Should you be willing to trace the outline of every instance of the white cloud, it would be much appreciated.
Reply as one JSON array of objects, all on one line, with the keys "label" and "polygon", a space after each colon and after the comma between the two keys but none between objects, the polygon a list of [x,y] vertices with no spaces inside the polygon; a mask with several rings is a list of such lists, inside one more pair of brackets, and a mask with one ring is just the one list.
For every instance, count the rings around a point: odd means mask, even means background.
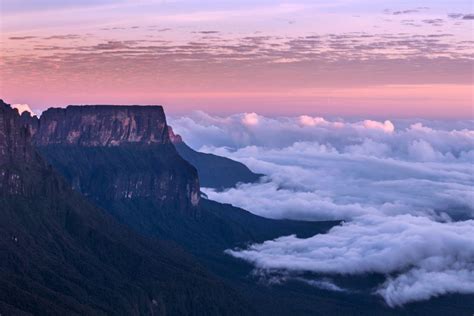
[{"label": "white cloud", "polygon": [[336,274],[349,274],[377,273],[393,275],[377,290],[391,307],[452,292],[474,293],[474,237],[474,220],[455,223],[439,223],[424,217],[417,217],[409,215],[400,215],[392,217],[370,216],[360,217],[356,220],[334,228],[328,233],[301,240],[293,236],[286,236],[241,250],[229,250],[228,253],[251,262],[260,269],[269,270],[284,270],[298,272],[310,272]]},{"label": "white cloud", "polygon": [[304,126],[315,126],[321,124],[326,124],[328,123],[324,118],[320,117],[312,117],[307,115],[303,115],[299,117],[299,119],[300,123]]},{"label": "white cloud", "polygon": [[257,125],[259,122],[259,118],[257,114],[255,113],[246,113],[243,115],[242,122],[244,124],[250,126]]},{"label": "white cloud", "polygon": [[474,216],[473,188],[474,178],[472,163],[462,161],[454,163],[409,161],[391,158],[393,149],[385,144],[366,139],[359,145],[345,146],[343,154],[329,144],[325,145],[309,142],[296,143],[289,147],[272,149],[253,146],[233,151],[221,148],[212,150],[212,152],[241,160],[254,170],[268,175],[263,183],[242,185],[222,192],[204,189],[211,199],[233,204],[265,217],[320,220],[327,219],[349,219],[362,214],[396,214],[405,213],[443,216],[443,212],[455,218]]},{"label": "white cloud", "polygon": [[[198,112],[187,118],[171,118],[171,124],[186,141],[196,148],[242,161],[255,171],[267,175],[261,183],[246,184],[221,192],[204,189],[211,199],[236,205],[265,217],[310,220],[344,219],[347,223],[333,229],[328,233],[305,239],[288,236],[244,249],[229,251],[232,255],[253,262],[257,269],[268,272],[269,278],[284,280],[305,271],[321,274],[356,274],[379,273],[388,275],[386,281],[373,290],[392,307],[449,293],[474,293],[474,222],[468,219],[474,218],[474,132],[471,121],[454,122],[405,120],[346,120],[307,116],[270,118],[252,113],[252,124],[245,120],[247,114],[217,117]],[[281,273],[284,277],[279,279],[276,274]],[[320,282],[313,286],[323,287]]]},{"label": "white cloud", "polygon": [[387,120],[384,122],[383,123],[371,120],[365,120],[363,123],[364,127],[367,128],[376,129],[380,129],[387,133],[391,133],[394,132],[395,128],[392,122],[388,120]]},{"label": "white cloud", "polygon": [[12,104],[12,108],[17,109],[21,115],[24,112],[28,112],[32,114],[32,115],[36,115],[31,109],[29,105],[27,104]]},{"label": "white cloud", "polygon": [[434,150],[434,149],[427,141],[423,140],[414,140],[408,147],[408,152],[411,157],[415,160],[420,161],[434,161],[439,160],[442,156],[442,154]]},{"label": "white cloud", "polygon": [[[313,142],[325,145],[329,144],[338,150],[343,152],[345,146],[360,145],[367,139],[390,146],[393,150],[393,158],[412,160],[408,155],[408,145],[416,141],[423,140],[429,143],[434,149],[442,154],[451,153],[456,159],[464,151],[474,150],[474,130],[468,128],[473,125],[473,121],[457,122],[451,123],[447,122],[427,121],[422,122],[401,120],[397,121],[354,120],[346,121],[339,119],[330,120],[320,117],[307,116],[270,118],[254,113],[238,114],[226,117],[212,116],[203,112],[194,112],[190,117],[170,118],[170,122],[191,146],[198,149],[204,146],[213,147],[229,147],[235,149],[251,146],[278,148],[290,146],[297,142]],[[448,125],[460,126],[454,129]],[[250,122],[259,124],[244,124]],[[449,155],[443,157],[449,159]]]}]

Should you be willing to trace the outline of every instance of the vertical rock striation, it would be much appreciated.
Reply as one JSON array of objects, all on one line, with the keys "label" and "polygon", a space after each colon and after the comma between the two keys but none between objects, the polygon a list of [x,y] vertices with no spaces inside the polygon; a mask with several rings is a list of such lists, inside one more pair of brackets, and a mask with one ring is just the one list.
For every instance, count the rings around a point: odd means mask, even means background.
[{"label": "vertical rock striation", "polygon": [[43,155],[67,178],[76,190],[97,201],[109,201],[138,199],[151,199],[159,202],[161,206],[184,211],[197,205],[201,196],[196,169],[180,157],[171,142],[164,112],[162,106],[70,106],[64,109],[56,108],[47,110],[42,114],[38,127],[33,127],[35,144]]},{"label": "vertical rock striation", "polygon": [[[47,188],[39,188],[33,184],[33,179],[28,179],[23,172],[25,168],[29,168],[31,177],[38,176],[36,167],[42,164],[41,159],[34,149],[31,143],[31,135],[30,122],[22,119],[16,109],[12,109],[9,105],[0,100],[0,195],[18,195],[31,196],[40,189],[45,191]],[[43,171],[41,175],[46,177]]]},{"label": "vertical rock striation", "polygon": [[170,144],[164,111],[161,106],[70,106],[65,109],[61,108],[51,108],[43,113],[35,140],[37,145],[65,144],[89,147],[104,147],[131,144]]}]

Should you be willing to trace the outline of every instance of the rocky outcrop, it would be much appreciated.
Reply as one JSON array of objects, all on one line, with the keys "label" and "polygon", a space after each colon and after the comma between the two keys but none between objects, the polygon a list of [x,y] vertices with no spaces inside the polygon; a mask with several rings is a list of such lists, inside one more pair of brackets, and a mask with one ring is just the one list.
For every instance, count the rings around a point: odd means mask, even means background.
[{"label": "rocky outcrop", "polygon": [[171,142],[176,145],[184,142],[181,136],[177,134],[175,134],[173,128],[170,126],[168,126],[168,131],[169,137]]},{"label": "rocky outcrop", "polygon": [[94,200],[101,201],[140,199],[152,199],[160,202],[161,205],[184,211],[199,204],[200,194],[199,180],[195,168],[180,157],[170,140],[165,114],[161,106],[69,106],[65,108],[56,108],[45,111],[42,115],[33,139],[39,150],[53,166],[65,175],[75,189]]}]

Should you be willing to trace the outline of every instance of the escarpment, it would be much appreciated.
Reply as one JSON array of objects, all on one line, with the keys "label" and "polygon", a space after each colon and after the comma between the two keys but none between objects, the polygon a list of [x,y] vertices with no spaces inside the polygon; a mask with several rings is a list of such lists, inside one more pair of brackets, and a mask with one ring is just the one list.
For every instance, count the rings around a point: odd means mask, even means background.
[{"label": "escarpment", "polygon": [[47,160],[66,177],[76,190],[96,201],[107,201],[128,200],[137,198],[154,200],[161,206],[184,211],[198,205],[200,197],[199,181],[195,168],[179,156],[170,139],[165,115],[162,106],[117,106],[96,105],[92,106],[69,106],[65,108],[52,108],[43,113],[38,125],[31,128],[34,135],[34,143]]},{"label": "escarpment", "polygon": [[39,128],[35,136],[35,144],[42,145],[60,144],[65,145],[76,145],[86,147],[107,147],[134,144],[153,144],[162,145],[170,143],[164,111],[161,106],[99,106],[69,106],[65,109],[61,108],[52,108],[45,111],[41,117]]}]

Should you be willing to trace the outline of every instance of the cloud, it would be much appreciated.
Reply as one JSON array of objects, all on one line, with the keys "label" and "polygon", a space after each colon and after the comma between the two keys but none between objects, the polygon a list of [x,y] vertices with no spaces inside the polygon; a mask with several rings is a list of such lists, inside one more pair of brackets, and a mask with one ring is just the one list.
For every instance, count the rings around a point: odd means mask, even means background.
[{"label": "cloud", "polygon": [[12,104],[12,108],[17,109],[20,115],[21,114],[24,112],[28,112],[32,114],[32,115],[36,115],[31,109],[29,105],[27,104]]},{"label": "cloud", "polygon": [[[428,143],[440,154],[438,157],[440,161],[462,161],[462,155],[474,149],[474,130],[469,129],[472,121],[450,122],[451,126],[442,121],[418,120],[357,120],[329,119],[304,115],[296,117],[267,117],[253,113],[231,115],[227,117],[212,116],[206,113],[197,111],[186,117],[170,117],[170,122],[191,146],[198,148],[205,146],[212,147],[227,147],[231,148],[228,154],[239,156],[238,150],[253,146],[277,149],[287,147],[291,150],[292,145],[303,142],[309,142],[334,148],[339,154],[352,153],[356,148],[363,149],[380,145],[389,147],[389,151],[374,157],[385,159],[388,153],[395,159],[406,161],[413,161],[409,148],[416,141],[423,140]],[[249,122],[255,123],[249,126]]]},{"label": "cloud", "polygon": [[35,36],[12,36],[14,37],[9,37],[9,40],[28,40],[38,38]]},{"label": "cloud", "polygon": [[400,215],[391,217],[365,216],[332,229],[326,234],[322,234],[306,239],[300,239],[293,236],[286,236],[241,250],[227,250],[233,256],[252,262],[257,268],[272,271],[285,270],[291,272],[313,272],[327,274],[338,274],[349,275],[371,273],[387,274],[391,276],[376,291],[382,295],[389,306],[399,306],[413,301],[422,300],[448,293],[474,293],[474,221],[471,220],[457,223],[439,223],[424,217],[416,217],[409,215]]},{"label": "cloud", "polygon": [[[389,33],[373,34],[365,33],[315,34],[310,32],[299,35],[280,36],[247,34],[230,36],[221,31],[220,36],[198,35],[191,32],[175,37],[176,28],[169,36],[143,26],[143,32],[129,37],[119,34],[128,33],[129,27],[107,27],[115,32],[91,36],[86,33],[44,36],[38,37],[36,41],[30,36],[12,36],[8,42],[9,48],[2,56],[1,72],[5,75],[11,74],[6,89],[17,90],[26,85],[35,87],[34,92],[44,94],[42,87],[45,80],[53,81],[52,90],[69,91],[73,94],[82,95],[87,91],[87,95],[116,95],[118,90],[125,93],[163,99],[169,94],[181,96],[192,93],[197,100],[214,95],[235,99],[245,97],[258,97],[255,93],[266,94],[267,99],[273,97],[284,103],[294,102],[316,104],[328,101],[346,103],[365,97],[382,102],[393,102],[389,100],[413,99],[413,89],[410,96],[393,90],[386,85],[406,84],[413,85],[428,85],[421,90],[415,89],[417,95],[430,95],[439,102],[433,94],[434,88],[429,89],[429,85],[446,84],[464,85],[471,84],[471,46],[458,37],[438,34],[419,34]],[[464,94],[456,94],[446,87],[435,92],[443,94],[445,98],[467,101]],[[102,82],[101,90],[97,90],[97,81]],[[234,92],[237,98],[227,96]],[[347,87],[350,91],[338,91]]]},{"label": "cloud", "polygon": [[388,120],[387,120],[383,123],[371,120],[365,120],[363,123],[366,128],[379,129],[380,129],[387,133],[392,133],[395,129],[393,123]]},{"label": "cloud", "polygon": [[259,122],[259,118],[257,114],[255,113],[247,113],[243,115],[242,122],[243,124],[251,126],[257,125]]},{"label": "cloud", "polygon": [[451,13],[447,16],[453,19],[471,20],[473,20],[474,18],[474,14],[470,14],[456,13]]},{"label": "cloud", "polygon": [[213,35],[221,33],[218,31],[197,31],[199,32],[195,32],[193,33],[208,35]]},{"label": "cloud", "polygon": [[43,38],[46,40],[69,40],[80,39],[81,37],[80,35],[74,34],[65,34],[61,35],[54,35]]},{"label": "cloud", "polygon": [[324,118],[320,117],[312,117],[307,115],[303,115],[299,117],[299,122],[300,120],[301,125],[308,126],[315,126],[321,124],[326,124],[328,123]]},{"label": "cloud", "polygon": [[72,0],[38,0],[34,1],[16,0],[2,0],[2,10],[6,13],[10,13],[25,12],[43,10],[54,10],[67,8],[84,7],[92,7],[102,5],[112,4],[117,3],[124,2],[127,0],[83,0],[79,2]]},{"label": "cloud", "polygon": [[393,11],[388,9],[384,10],[385,15],[386,14],[395,15],[404,15],[418,13],[429,10],[431,8],[427,7],[416,7],[418,8],[402,10]]},{"label": "cloud", "polygon": [[191,146],[209,152],[242,161],[255,171],[267,175],[262,183],[246,184],[224,191],[204,189],[211,199],[234,204],[266,217],[313,220],[336,219],[349,219],[365,214],[383,214],[390,215],[406,213],[441,218],[447,216],[455,219],[474,217],[473,184],[474,131],[466,129],[452,130],[436,127],[437,122],[423,122],[434,126],[429,127],[420,123],[400,122],[398,128],[390,121],[381,122],[372,120],[353,121],[331,120],[309,116],[270,118],[254,114],[250,126],[243,118],[247,115],[238,115],[222,118],[200,112],[193,118],[170,119],[171,124]]},{"label": "cloud", "polygon": [[443,25],[445,21],[443,19],[437,18],[435,19],[426,19],[422,20],[422,22],[433,26],[443,26]]},{"label": "cloud", "polygon": [[[267,175],[260,183],[243,184],[225,191],[216,191],[204,188],[210,199],[233,204],[265,217],[307,220],[346,220],[344,224],[334,228],[329,233],[305,239],[287,236],[243,249],[229,250],[229,254],[253,263],[261,278],[267,276],[269,283],[295,279],[310,284],[304,273],[317,273],[313,285],[323,289],[320,276],[380,274],[386,276],[386,280],[372,289],[372,293],[382,296],[389,306],[393,307],[449,293],[473,293],[474,257],[473,246],[474,230],[474,133],[471,120],[462,121],[333,119],[306,115],[294,117],[268,117],[252,113],[251,118],[259,118],[250,125],[245,119],[248,114],[238,114],[225,117],[212,116],[203,112],[196,112],[188,117],[170,118],[170,123],[192,147],[245,162],[252,170]],[[329,280],[328,290],[343,289],[337,284]]]}]

